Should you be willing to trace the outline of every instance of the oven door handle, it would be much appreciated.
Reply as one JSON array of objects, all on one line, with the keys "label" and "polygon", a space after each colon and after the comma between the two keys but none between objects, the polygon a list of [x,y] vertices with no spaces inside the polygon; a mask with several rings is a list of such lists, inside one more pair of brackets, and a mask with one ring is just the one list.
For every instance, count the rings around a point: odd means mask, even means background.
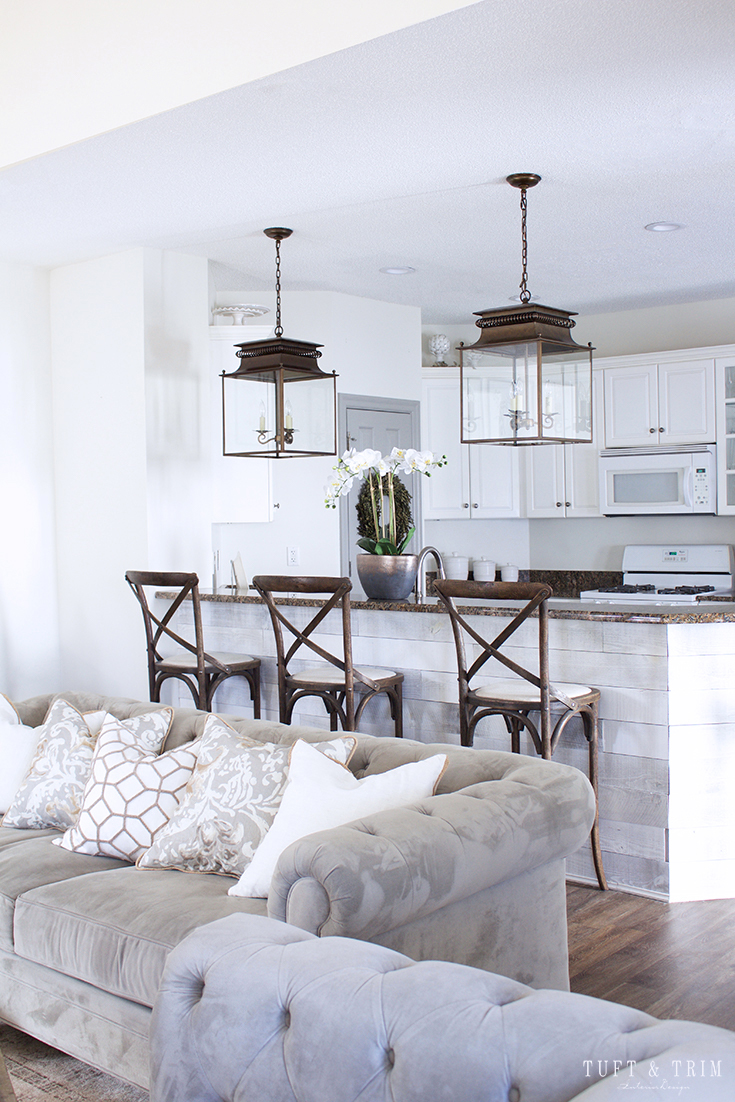
[{"label": "oven door handle", "polygon": [[682,482],[682,487],[684,503],[688,508],[692,508],[694,473],[693,466],[691,463],[684,472],[684,476]]}]

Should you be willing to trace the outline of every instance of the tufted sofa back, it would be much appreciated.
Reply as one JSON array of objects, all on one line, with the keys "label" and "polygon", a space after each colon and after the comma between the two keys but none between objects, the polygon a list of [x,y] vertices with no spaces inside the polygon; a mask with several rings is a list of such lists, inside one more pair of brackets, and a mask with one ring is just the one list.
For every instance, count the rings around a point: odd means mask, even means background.
[{"label": "tufted sofa back", "polygon": [[[581,775],[570,767],[555,762],[549,771],[548,764],[512,754],[436,743],[426,744],[389,737],[383,738],[358,734],[358,744],[349,767],[358,777],[387,771],[409,761],[414,761],[439,752],[447,754],[448,764],[437,789],[437,794],[455,792],[486,781],[511,780],[536,786],[544,782],[550,790],[563,774]],[[81,712],[105,709],[121,720],[167,706],[162,704],[84,692],[69,691],[56,694],[45,694],[15,704],[23,723],[34,727],[42,723],[53,700],[61,696]],[[240,733],[258,741],[291,744],[300,738],[310,741],[321,741],[326,736],[323,729],[227,715],[220,717]],[[199,737],[210,714],[190,708],[174,708],[174,718],[164,749],[170,749]]]},{"label": "tufted sofa back", "polygon": [[234,1102],[250,1098],[265,1102],[529,1102],[566,1102],[584,1093],[585,1102],[619,1101],[625,1090],[674,1090],[689,1102],[730,1102],[735,1095],[735,1033],[696,1023],[658,1020],[626,1006],[558,991],[537,991],[504,977],[464,966],[440,961],[416,962],[382,946],[337,937],[321,938],[257,915],[233,915],[197,930],[171,952],[152,1019],[151,1102]]}]

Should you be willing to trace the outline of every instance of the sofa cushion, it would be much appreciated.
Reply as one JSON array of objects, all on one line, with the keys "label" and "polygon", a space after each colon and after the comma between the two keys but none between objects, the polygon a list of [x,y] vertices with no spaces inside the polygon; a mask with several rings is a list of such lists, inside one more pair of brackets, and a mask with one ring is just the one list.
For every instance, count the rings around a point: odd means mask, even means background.
[{"label": "sofa cushion", "polygon": [[[227,894],[232,878],[158,870],[140,870],[127,866],[87,875],[82,879],[47,884],[25,892],[16,902],[14,930],[15,952],[20,956],[130,1000],[152,1007],[165,961],[170,949],[197,926],[236,912],[266,914],[266,901],[230,898]],[[56,855],[93,863],[107,860],[66,852],[49,844]]]},{"label": "sofa cushion", "polygon": [[300,740],[293,746],[288,782],[272,826],[236,885],[230,888],[230,895],[267,898],[278,859],[286,848],[304,836],[327,830],[382,811],[395,809],[431,796],[439,777],[446,766],[446,755],[432,755],[421,762],[410,762],[381,774],[357,780],[347,769],[318,752],[314,746]]},{"label": "sofa cushion", "polygon": [[[85,786],[89,776],[99,727],[88,723],[84,715],[64,699],[57,699],[51,706],[40,736],[36,756],[29,772],[14,799],[4,818],[5,825],[35,829],[53,827],[64,830],[74,825],[78,817]],[[131,730],[140,731],[146,728],[160,730],[162,742],[168,732],[173,714],[172,708],[159,712],[153,712],[125,721]]]},{"label": "sofa cushion", "polygon": [[[148,849],[138,860],[139,868],[169,868],[240,876],[270,829],[280,805],[289,772],[290,755],[293,748],[285,745],[257,743],[236,731],[217,716],[211,716],[198,743],[199,751],[196,767],[180,803]],[[356,737],[340,736],[313,745],[324,755],[343,765],[347,763],[356,746]]]},{"label": "sofa cushion", "polygon": [[166,731],[165,726],[133,725],[108,714],[99,734],[78,820],[55,842],[61,847],[78,852],[126,859],[133,862],[147,850],[175,810],[196,765],[199,741],[159,754]]},{"label": "sofa cushion", "polygon": [[57,831],[31,831],[7,828],[0,828],[0,947],[12,952],[14,948],[13,927],[14,911],[17,898],[28,890],[59,881],[79,877],[88,873],[120,867],[124,863],[116,860],[65,852],[53,844],[53,840],[59,836]]}]

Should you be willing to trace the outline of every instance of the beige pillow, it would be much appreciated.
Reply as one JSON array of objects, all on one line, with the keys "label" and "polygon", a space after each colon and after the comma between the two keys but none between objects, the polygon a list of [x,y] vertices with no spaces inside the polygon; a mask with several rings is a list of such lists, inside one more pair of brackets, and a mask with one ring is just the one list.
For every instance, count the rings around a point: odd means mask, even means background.
[{"label": "beige pillow", "polygon": [[156,836],[175,810],[196,764],[198,741],[158,754],[168,730],[169,722],[163,712],[157,712],[149,724],[131,727],[108,714],[99,734],[78,820],[55,844],[72,851],[134,861],[151,846]]},{"label": "beige pillow", "polygon": [[[89,777],[97,735],[79,711],[61,697],[52,703],[40,733],[36,754],[31,767],[3,819],[3,825],[33,829],[52,828],[66,830],[76,822],[82,803],[85,786]],[[147,713],[124,722],[134,730],[141,730],[152,725],[167,732],[173,716],[171,708],[158,712]],[[90,713],[92,728],[96,728],[100,717],[98,713]]]},{"label": "beige pillow", "polygon": [[[241,735],[219,718],[214,715],[208,719],[201,739],[197,765],[181,803],[148,851],[136,862],[139,868],[166,868],[240,876],[271,825],[278,809],[287,777],[290,746],[260,743]],[[357,745],[355,736],[343,736],[312,745],[345,766]]]}]

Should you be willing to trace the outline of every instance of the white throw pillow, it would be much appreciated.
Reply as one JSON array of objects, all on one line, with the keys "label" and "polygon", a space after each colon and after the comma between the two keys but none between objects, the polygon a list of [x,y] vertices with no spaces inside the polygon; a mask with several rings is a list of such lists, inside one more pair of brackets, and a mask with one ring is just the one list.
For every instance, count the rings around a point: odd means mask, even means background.
[{"label": "white throw pillow", "polygon": [[12,802],[32,763],[41,733],[41,727],[34,728],[22,724],[16,710],[8,698],[0,693],[0,759],[2,766],[0,773],[0,814],[4,813]]},{"label": "white throw pillow", "polygon": [[273,873],[279,858],[287,847],[304,836],[345,824],[375,813],[407,805],[431,795],[447,764],[447,755],[439,754],[358,780],[348,769],[328,759],[303,740],[298,740],[293,746],[287,783],[274,822],[239,881],[229,889],[228,895],[267,898]]},{"label": "white throw pillow", "polygon": [[150,723],[134,729],[108,714],[99,734],[78,820],[55,844],[72,851],[134,861],[152,844],[156,834],[166,823],[176,808],[196,764],[198,745],[193,742],[162,754],[158,753],[168,731],[169,723],[165,712],[157,712]]},{"label": "white throw pillow", "polygon": [[[239,877],[242,873],[273,823],[286,784],[291,746],[258,742],[236,731],[217,716],[210,716],[202,733],[196,768],[176,810],[151,847],[137,862],[139,868],[172,868],[192,872],[209,872]],[[355,735],[345,735],[315,744],[320,752],[345,765],[356,747]]]}]

